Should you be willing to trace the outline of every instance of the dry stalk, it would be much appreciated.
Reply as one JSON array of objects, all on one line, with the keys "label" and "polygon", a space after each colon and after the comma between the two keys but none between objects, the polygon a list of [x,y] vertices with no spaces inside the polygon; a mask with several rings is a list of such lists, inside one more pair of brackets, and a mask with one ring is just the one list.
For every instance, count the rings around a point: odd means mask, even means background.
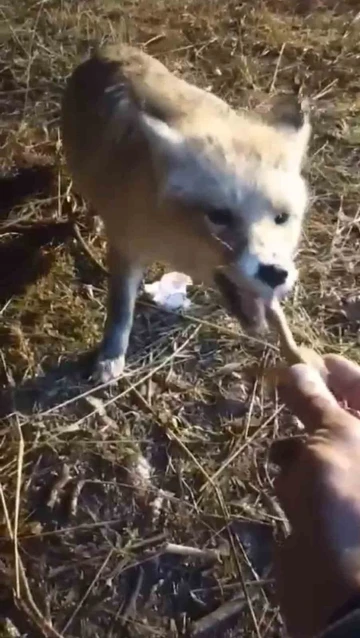
[{"label": "dry stalk", "polygon": [[[171,363],[181,351],[185,349],[194,338],[201,328],[197,326],[190,335],[176,350],[176,351],[166,358],[149,372],[134,383],[129,383],[128,389],[127,388],[116,396],[104,401],[103,406],[104,408],[120,400],[143,384],[157,372]],[[97,408],[91,412],[78,420],[74,425],[78,427],[88,419],[97,414]]]},{"label": "dry stalk", "polygon": [[69,466],[65,463],[62,467],[61,472],[59,476],[55,481],[50,493],[47,503],[47,505],[50,509],[54,507],[61,491],[71,479],[70,470]]},{"label": "dry stalk", "polygon": [[97,258],[94,254],[90,248],[88,244],[83,237],[80,231],[79,225],[75,221],[73,224],[73,231],[76,239],[77,239],[84,251],[100,272],[100,273],[109,278],[109,272]]},{"label": "dry stalk", "polygon": [[121,617],[121,625],[123,626],[127,624],[130,618],[134,617],[136,610],[136,603],[140,593],[144,580],[144,571],[140,564],[139,571],[136,583],[128,602],[121,614],[120,619]]},{"label": "dry stalk", "polygon": [[[174,439],[192,461],[202,474],[208,483],[209,482],[212,486],[225,521],[230,522],[230,516],[221,491],[217,485],[213,481],[201,464],[189,449],[172,430],[167,429],[167,433]],[[250,595],[246,583],[236,549],[232,531],[227,524],[226,529],[235,563],[237,568],[238,575],[250,613],[257,638],[261,638],[261,636],[257,620]],[[240,543],[239,543],[245,556],[246,554]]]},{"label": "dry stalk", "polygon": [[280,406],[254,433],[249,437],[246,440],[243,444],[236,448],[232,454],[228,457],[218,469],[211,477],[211,480],[203,484],[200,489],[200,497],[198,500],[198,505],[199,505],[203,497],[202,493],[211,485],[213,487],[215,483],[227,468],[235,461],[238,456],[244,452],[246,448],[254,442],[258,437],[261,432],[263,432],[275,417],[280,414],[283,409],[283,406]]},{"label": "dry stalk", "polygon": [[65,634],[71,625],[77,614],[86,600],[90,594],[95,584],[100,577],[114,553],[116,551],[113,549],[111,549],[100,567],[97,571],[92,581],[81,599],[68,620],[65,624],[61,633]]},{"label": "dry stalk", "polygon": [[19,570],[20,570],[18,542],[19,514],[21,505],[20,501],[21,495],[22,475],[24,455],[24,440],[20,424],[18,418],[16,418],[16,428],[19,442],[18,447],[17,474],[15,501],[14,526],[13,531],[14,550],[15,570],[16,596],[20,599],[20,579]]},{"label": "dry stalk", "polygon": [[[20,555],[18,552],[16,556],[17,563],[16,584],[19,588],[19,596],[15,588],[14,592],[15,602],[18,607],[46,638],[63,638],[63,636],[55,629],[50,621],[46,619],[39,609],[33,598],[29,585],[24,566]],[[4,513],[4,517],[6,522],[9,537],[15,544],[15,537],[13,528],[12,528],[8,509],[4,495],[2,486],[0,484],[0,498]],[[5,582],[9,579],[5,571],[2,575]]]},{"label": "dry stalk", "polygon": [[212,635],[214,631],[217,634],[220,628],[221,624],[233,617],[236,616],[245,608],[246,604],[244,597],[242,597],[224,603],[219,607],[208,615],[193,623],[191,635],[195,638],[200,638],[204,636]]},{"label": "dry stalk", "polygon": [[164,552],[181,556],[188,556],[198,558],[209,558],[219,560],[221,556],[222,552],[218,550],[214,549],[204,549],[171,543],[169,543],[164,546]]}]

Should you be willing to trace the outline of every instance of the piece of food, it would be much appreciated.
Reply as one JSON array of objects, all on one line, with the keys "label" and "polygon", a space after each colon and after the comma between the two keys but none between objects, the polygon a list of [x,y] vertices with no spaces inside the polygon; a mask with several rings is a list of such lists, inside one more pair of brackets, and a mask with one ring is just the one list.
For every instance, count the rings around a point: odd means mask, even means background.
[{"label": "piece of food", "polygon": [[316,352],[313,349],[297,345],[285,316],[285,314],[278,300],[277,300],[267,307],[267,316],[269,323],[276,331],[279,337],[280,343],[280,353],[288,366],[281,365],[268,370],[265,374],[266,378],[270,380],[273,384],[286,383],[287,367],[300,363],[310,365],[316,369],[322,376],[326,377],[327,371],[323,358]]},{"label": "piece of food", "polygon": [[276,366],[262,371],[258,365],[251,369],[253,373],[260,374],[273,385],[286,382],[287,372],[287,367],[300,363],[310,365],[317,369],[322,376],[326,377],[327,371],[323,358],[311,348],[297,345],[294,338],[284,312],[278,299],[274,299],[267,306],[262,299],[256,297],[248,291],[240,288],[223,272],[218,272],[215,277],[215,282],[221,293],[228,311],[236,317],[249,330],[254,329],[258,332],[265,330],[267,324],[275,330],[279,338],[280,344],[280,353],[284,361]]}]

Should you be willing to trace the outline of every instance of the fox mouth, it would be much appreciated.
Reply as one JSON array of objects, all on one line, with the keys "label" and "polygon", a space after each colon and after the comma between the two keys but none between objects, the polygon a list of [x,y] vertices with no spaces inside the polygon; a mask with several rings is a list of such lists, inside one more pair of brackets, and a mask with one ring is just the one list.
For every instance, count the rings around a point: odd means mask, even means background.
[{"label": "fox mouth", "polygon": [[266,309],[266,303],[264,299],[249,290],[238,285],[223,271],[217,271],[214,276],[214,280],[217,287],[223,298],[224,305],[228,312],[238,320],[247,331],[263,332],[267,330]]},{"label": "fox mouth", "polygon": [[[267,316],[267,311],[274,301],[281,302],[291,291],[297,279],[297,269],[292,266],[288,267],[285,281],[280,281],[280,285],[269,285],[261,279],[258,275],[250,276],[244,274],[237,263],[232,262],[226,267],[217,269],[214,274],[214,281],[223,298],[224,304],[229,313],[235,317],[247,331],[264,332],[268,329]],[[275,268],[270,265],[270,270]],[[280,272],[285,270],[279,268]],[[274,283],[270,280],[269,284]]]}]

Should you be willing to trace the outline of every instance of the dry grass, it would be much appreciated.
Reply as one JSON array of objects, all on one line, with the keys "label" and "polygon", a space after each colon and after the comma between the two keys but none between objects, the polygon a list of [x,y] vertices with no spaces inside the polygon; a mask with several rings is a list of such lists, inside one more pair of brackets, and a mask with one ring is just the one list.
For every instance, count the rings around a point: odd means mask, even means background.
[{"label": "dry grass", "polygon": [[[0,382],[3,386],[0,452],[2,615],[10,617],[22,634],[50,636],[258,636],[278,636],[282,622],[273,603],[273,585],[269,574],[271,530],[282,535],[285,523],[272,497],[271,469],[265,460],[269,445],[289,424],[276,400],[268,397],[260,384],[247,381],[243,370],[258,357],[268,361],[276,356],[275,346],[246,338],[218,306],[215,294],[198,288],[193,294],[195,304],[191,317],[180,318],[139,302],[129,361],[129,374],[115,389],[95,388],[83,379],[89,357],[77,357],[97,345],[104,314],[105,280],[74,238],[68,216],[74,214],[89,245],[101,261],[105,244],[86,219],[84,204],[68,192],[69,182],[63,167],[58,128],[59,95],[65,79],[77,60],[99,39],[113,40],[120,36],[156,54],[172,68],[228,99],[235,106],[260,105],[269,93],[298,88],[314,105],[314,134],[308,169],[314,199],[300,255],[301,281],[287,310],[298,340],[313,344],[319,351],[340,351],[360,360],[355,307],[346,316],[346,301],[356,296],[360,270],[358,184],[360,125],[360,83],[357,71],[360,53],[360,21],[353,1],[312,8],[311,14],[296,12],[290,1],[181,0],[102,0],[44,0],[22,3],[6,0],[1,4],[0,127],[2,174],[0,181]],[[178,555],[170,543],[217,551],[217,555]]]}]

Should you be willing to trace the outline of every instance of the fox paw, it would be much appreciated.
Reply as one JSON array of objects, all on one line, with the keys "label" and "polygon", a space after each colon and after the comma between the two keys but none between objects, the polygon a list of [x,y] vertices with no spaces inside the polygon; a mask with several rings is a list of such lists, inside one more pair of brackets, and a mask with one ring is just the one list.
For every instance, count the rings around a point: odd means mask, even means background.
[{"label": "fox paw", "polygon": [[123,373],[125,365],[125,356],[121,355],[115,358],[105,358],[104,356],[100,355],[97,362],[93,376],[98,383],[109,383],[117,381],[118,379]]}]

